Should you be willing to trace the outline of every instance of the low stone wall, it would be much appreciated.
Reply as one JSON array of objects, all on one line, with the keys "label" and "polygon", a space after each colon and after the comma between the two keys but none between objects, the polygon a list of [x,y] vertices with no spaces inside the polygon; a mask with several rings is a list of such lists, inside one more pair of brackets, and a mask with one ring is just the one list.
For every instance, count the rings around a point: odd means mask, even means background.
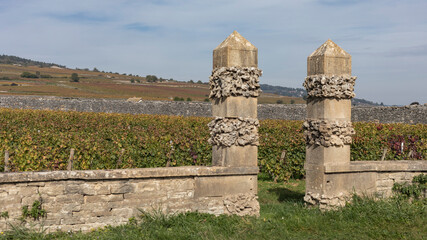
[{"label": "low stone wall", "polygon": [[413,177],[422,173],[427,174],[427,161],[423,160],[419,161],[405,161],[362,161],[350,162],[350,164],[334,164],[326,165],[324,169],[325,176],[324,181],[328,194],[317,194],[307,193],[305,199],[308,203],[319,205],[321,209],[326,209],[337,206],[343,206],[345,202],[350,200],[352,195],[355,193],[361,196],[372,196],[382,198],[386,198],[393,195],[392,188],[395,183],[411,182]]},{"label": "low stone wall", "polygon": [[0,219],[0,231],[8,230],[9,224],[21,224],[22,207],[27,206],[31,209],[32,205],[36,200],[42,202],[42,208],[47,212],[46,217],[36,221],[27,218],[27,225],[43,226],[48,231],[88,231],[94,228],[127,223],[129,218],[137,216],[143,211],[160,211],[167,214],[178,212],[194,211],[215,214],[259,215],[259,205],[257,199],[257,167],[178,167],[174,168],[158,168],[115,170],[76,171],[32,172],[10,173],[0,173],[0,213],[7,213],[9,217]]},{"label": "low stone wall", "polygon": [[[139,114],[178,115],[183,116],[199,116],[212,117],[211,103],[199,102],[152,101],[129,101],[123,100],[101,99],[68,98],[54,97],[30,96],[20,96],[0,95],[0,107],[9,108],[32,109],[71,110],[77,111],[90,112],[124,113]],[[352,107],[352,121],[391,123],[399,122],[406,123],[418,123],[427,124],[427,106],[422,105],[418,106],[392,107]],[[258,119],[306,120],[306,104],[258,104]]]}]

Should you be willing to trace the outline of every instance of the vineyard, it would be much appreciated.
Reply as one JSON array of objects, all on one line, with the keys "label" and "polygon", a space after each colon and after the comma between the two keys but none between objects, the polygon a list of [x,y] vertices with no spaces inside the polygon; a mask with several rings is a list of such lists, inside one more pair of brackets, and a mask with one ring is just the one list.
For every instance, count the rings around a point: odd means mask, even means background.
[{"label": "vineyard", "polygon": [[[75,149],[73,168],[77,170],[98,169],[137,168],[194,165],[211,165],[211,147],[208,143],[209,133],[207,125],[211,118],[146,115],[68,112],[57,111],[0,109],[0,154],[9,153],[10,171],[31,171],[66,170],[71,149]],[[427,159],[427,125],[361,123],[353,123],[356,131],[351,148],[351,161],[367,160],[378,160]],[[305,143],[303,138],[302,121],[262,120],[259,127],[260,140],[258,160],[261,170],[277,180],[298,179],[304,176]],[[4,171],[4,159],[0,158],[0,171]]]}]

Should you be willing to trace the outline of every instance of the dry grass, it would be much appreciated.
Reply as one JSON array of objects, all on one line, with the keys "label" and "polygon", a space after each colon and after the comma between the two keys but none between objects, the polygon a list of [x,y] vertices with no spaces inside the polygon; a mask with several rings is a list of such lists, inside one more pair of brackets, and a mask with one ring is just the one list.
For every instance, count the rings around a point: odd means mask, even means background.
[{"label": "dry grass", "polygon": [[[4,80],[0,80],[0,94],[17,95],[42,95],[68,97],[99,98],[104,98],[125,99],[133,97],[137,97],[147,100],[173,100],[174,97],[189,98],[193,101],[204,101],[208,98],[209,92],[209,85],[205,84],[174,82],[152,83],[147,83],[145,77],[139,77],[113,73],[108,73],[69,69],[43,68],[32,66],[25,67],[6,64],[0,64],[0,79],[7,78]],[[283,104],[297,103],[305,103],[302,98],[287,97],[266,93],[262,93],[259,99],[259,103],[269,103],[274,104],[281,100]],[[28,72],[33,73],[40,72],[41,75],[49,75],[53,78],[46,78],[32,79],[19,77],[23,72]],[[81,80],[77,83],[70,82],[70,77],[72,73],[77,73]],[[131,79],[135,79],[135,83],[131,83]],[[18,86],[11,86],[14,82]]]}]

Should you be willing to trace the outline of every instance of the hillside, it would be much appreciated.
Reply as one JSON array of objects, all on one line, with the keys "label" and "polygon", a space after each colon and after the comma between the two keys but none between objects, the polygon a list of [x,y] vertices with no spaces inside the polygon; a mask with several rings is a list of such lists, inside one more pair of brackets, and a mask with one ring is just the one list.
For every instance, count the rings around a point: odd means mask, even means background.
[{"label": "hillside", "polygon": [[[307,94],[305,89],[301,88],[293,88],[278,86],[274,86],[266,84],[261,84],[261,88],[264,93],[270,93],[284,96],[295,97],[305,98]],[[359,106],[379,106],[380,104],[367,100],[363,99],[356,98],[352,99],[352,105]]]},{"label": "hillside", "polygon": [[13,64],[25,66],[30,66],[49,67],[55,66],[58,67],[65,68],[65,66],[57,64],[52,63],[48,63],[37,61],[32,60],[19,57],[15,56],[5,55],[0,55],[0,64]]},{"label": "hillside", "polygon": [[[193,81],[185,82],[181,82],[170,79],[165,79],[151,75],[143,77],[137,75],[116,73],[100,71],[95,68],[93,70],[85,69],[69,69],[62,65],[31,60],[14,56],[4,55],[0,55],[0,94],[17,95],[40,95],[70,97],[99,98],[107,98],[124,99],[136,97],[147,100],[171,100],[208,101],[209,89],[208,84],[200,82],[194,83]],[[298,104],[305,103],[304,97],[307,92],[301,88],[290,88],[265,84],[261,84],[262,93],[259,99],[259,103],[267,103],[274,104],[278,103],[287,104]],[[379,105],[372,102],[362,99],[352,99],[354,105]],[[72,81],[71,76],[74,72],[79,77],[78,82]]]},{"label": "hillside", "polygon": [[[50,67],[30,66],[16,64],[0,64],[0,94],[13,95],[34,95],[89,98],[102,98],[117,99],[140,98],[146,100],[159,100],[204,101],[208,101],[209,89],[209,85],[205,83],[180,82],[172,80],[161,79],[151,75],[146,77],[107,72],[93,71],[86,69],[74,69],[62,68],[55,64]],[[302,103],[306,102],[302,98],[282,96],[276,94],[264,93],[259,98],[260,103]],[[77,74],[78,82],[75,82],[70,78],[73,73]]]}]

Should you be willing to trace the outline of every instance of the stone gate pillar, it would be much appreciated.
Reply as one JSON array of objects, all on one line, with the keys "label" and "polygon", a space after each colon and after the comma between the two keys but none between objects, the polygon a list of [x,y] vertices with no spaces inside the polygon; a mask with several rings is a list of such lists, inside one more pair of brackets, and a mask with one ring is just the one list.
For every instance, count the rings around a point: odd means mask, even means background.
[{"label": "stone gate pillar", "polygon": [[235,31],[231,35],[226,38],[218,47],[213,50],[213,70],[210,79],[210,99],[212,99],[212,109],[214,120],[209,123],[211,137],[208,141],[213,145],[212,152],[212,161],[214,166],[228,166],[232,167],[243,166],[257,166],[258,134],[259,123],[257,119],[257,98],[260,92],[259,78],[263,72],[258,68],[257,48]]},{"label": "stone gate pillar", "polygon": [[356,77],[351,76],[351,55],[346,52],[329,39],[307,58],[307,76],[303,85],[306,88],[308,96],[307,101],[307,118],[303,126],[305,131],[304,135],[306,142],[306,161],[305,165],[306,175],[306,192],[305,201],[312,204],[322,204],[326,206],[341,205],[345,203],[345,198],[348,192],[346,180],[339,177],[327,176],[324,173],[325,168],[329,166],[346,165],[350,164],[350,145],[354,132],[351,121],[351,98],[355,97],[354,90],[354,86]]}]

